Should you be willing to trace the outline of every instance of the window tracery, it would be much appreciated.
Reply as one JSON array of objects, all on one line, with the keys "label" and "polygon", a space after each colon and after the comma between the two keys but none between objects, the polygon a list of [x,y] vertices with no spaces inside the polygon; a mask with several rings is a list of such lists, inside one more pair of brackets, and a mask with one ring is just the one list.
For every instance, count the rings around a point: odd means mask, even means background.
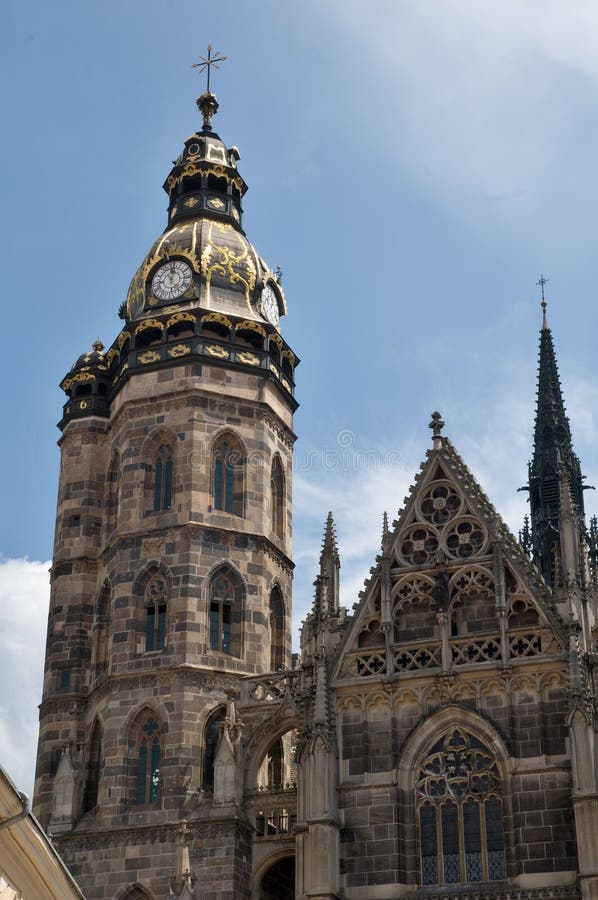
[{"label": "window tracery", "polygon": [[239,516],[243,516],[243,494],[244,456],[241,448],[231,435],[227,435],[215,445],[213,453],[213,504],[215,509],[230,513]]},{"label": "window tracery", "polygon": [[461,519],[451,527],[446,537],[446,544],[448,552],[455,557],[463,559],[468,558],[481,552],[485,543],[485,535],[480,523],[473,519]]},{"label": "window tracery", "polygon": [[358,637],[358,648],[379,647],[385,647],[385,637],[380,625],[379,619],[375,618],[365,623]]},{"label": "window tracery", "polygon": [[439,546],[439,540],[436,534],[430,529],[422,525],[416,525],[409,529],[403,538],[401,545],[401,554],[408,563],[415,565],[420,565],[432,562]]},{"label": "window tracery", "polygon": [[135,803],[139,805],[157,803],[159,799],[160,785],[160,766],[161,762],[160,727],[151,714],[146,719],[139,732],[137,747],[135,782]]},{"label": "window tracery", "polygon": [[203,785],[204,789],[209,791],[213,790],[214,784],[214,766],[217,748],[222,725],[226,714],[224,708],[218,708],[210,717],[207,722],[204,732],[203,776]]},{"label": "window tracery", "polygon": [[284,478],[280,460],[277,455],[272,463],[271,476],[271,529],[277,537],[284,538]]},{"label": "window tracery", "polygon": [[534,626],[538,626],[540,622],[539,616],[537,610],[533,604],[524,597],[517,596],[511,598],[507,608],[508,626],[512,628]]},{"label": "window tracery", "polygon": [[492,754],[477,738],[463,730],[455,728],[442,737],[433,747],[420,768],[416,785],[416,798],[420,853],[422,885],[448,885],[487,881],[503,880],[506,876],[502,815],[501,779],[497,763]]},{"label": "window tracery", "polygon": [[424,519],[434,525],[444,525],[453,518],[459,512],[462,502],[461,498],[452,485],[444,483],[433,483],[428,488],[420,504],[421,515]]},{"label": "window tracery", "polygon": [[481,590],[489,592],[493,592],[494,588],[494,580],[490,572],[481,568],[472,568],[470,569],[464,569],[459,571],[453,582],[454,589],[458,594],[472,590],[476,591]]},{"label": "window tracery", "polygon": [[173,457],[172,450],[167,444],[161,444],[156,458],[154,472],[154,483],[153,506],[154,511],[170,510],[172,505],[173,473]]},{"label": "window tracery", "polygon": [[494,590],[494,580],[490,572],[481,568],[461,569],[452,581],[453,593],[451,604],[451,623],[453,636],[460,636],[466,634],[497,632],[499,627],[496,611],[496,600]]},{"label": "window tracery", "polygon": [[241,581],[236,572],[228,566],[223,566],[214,573],[209,583],[208,596],[209,646],[211,650],[234,656],[240,656],[241,650],[241,632],[243,597],[243,589]]},{"label": "window tracery", "polygon": [[167,585],[164,575],[156,574],[151,577],[146,586],[144,595],[145,605],[145,651],[161,650],[165,647],[166,629]]},{"label": "window tracery", "polygon": [[403,581],[395,594],[397,601],[394,609],[398,609],[416,602],[421,598],[431,598],[434,596],[435,586],[431,580],[425,579],[415,575]]},{"label": "window tracery", "polygon": [[402,582],[395,594],[395,603],[393,609],[393,642],[403,642],[419,640],[427,640],[435,636],[436,627],[435,586],[433,582],[418,576],[412,576]]}]

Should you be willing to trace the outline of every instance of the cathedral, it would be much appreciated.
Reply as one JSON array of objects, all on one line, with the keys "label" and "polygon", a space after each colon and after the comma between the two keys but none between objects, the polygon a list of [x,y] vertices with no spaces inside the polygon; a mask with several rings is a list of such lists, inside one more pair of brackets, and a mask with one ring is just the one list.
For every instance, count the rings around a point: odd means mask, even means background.
[{"label": "cathedral", "polygon": [[239,152],[222,141],[212,126],[219,102],[209,88],[197,101],[201,119],[166,177],[167,225],[141,262],[119,311],[122,327],[108,349],[99,341],[79,357],[60,384],[66,396],[60,427],[61,464],[33,810],[88,900],[394,900],[400,898],[483,900],[598,899],[598,796],[596,691],[597,523],[584,521],[584,477],[573,446],[544,304],[533,456],[528,472],[530,514],[517,540],[511,535],[447,435],[439,412],[432,414],[430,444],[397,521],[384,520],[379,552],[351,612],[339,605],[340,559],[332,513],[326,519],[313,603],[301,631],[300,654],[291,654],[292,498],[296,352],[285,341],[281,324],[287,308],[280,275],[261,258],[243,231],[242,200],[247,187],[238,169]]}]

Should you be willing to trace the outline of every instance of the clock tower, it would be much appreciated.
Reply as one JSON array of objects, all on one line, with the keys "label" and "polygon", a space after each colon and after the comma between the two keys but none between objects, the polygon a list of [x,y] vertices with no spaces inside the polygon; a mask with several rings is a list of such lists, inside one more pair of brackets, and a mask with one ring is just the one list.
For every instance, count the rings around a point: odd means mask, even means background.
[{"label": "clock tower", "polygon": [[[234,704],[243,680],[291,667],[291,494],[295,357],[279,328],[287,307],[279,276],[257,253],[243,230],[242,198],[248,188],[237,168],[239,152],[226,146],[211,126],[219,104],[209,89],[197,100],[203,123],[186,141],[165,182],[168,223],[136,271],[119,313],[123,325],[108,349],[98,342],[77,360],[60,384],[67,397],[60,423],[61,463],[35,794],[35,812],[88,898],[194,896],[241,899],[250,897],[251,829],[240,812],[239,766],[235,762],[242,738]],[[201,873],[201,892],[194,888],[191,872]]]}]

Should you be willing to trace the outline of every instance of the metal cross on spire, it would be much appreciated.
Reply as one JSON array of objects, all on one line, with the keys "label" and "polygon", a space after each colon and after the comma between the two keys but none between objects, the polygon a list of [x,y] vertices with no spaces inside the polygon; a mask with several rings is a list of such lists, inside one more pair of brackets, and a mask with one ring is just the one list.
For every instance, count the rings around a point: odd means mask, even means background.
[{"label": "metal cross on spire", "polygon": [[545,299],[545,293],[544,288],[549,279],[542,274],[540,278],[536,284],[541,287],[541,297],[542,295],[541,305],[543,312],[543,328],[546,329],[547,327],[547,319],[546,314],[547,302]]},{"label": "metal cross on spire", "polygon": [[540,278],[536,284],[541,287],[542,299],[543,302],[545,302],[544,289],[545,284],[548,283],[549,279],[542,274]]},{"label": "metal cross on spire", "polygon": [[200,62],[192,64],[192,68],[200,69],[199,70],[201,74],[207,69],[207,92],[210,93],[210,75],[212,66],[217,69],[221,67],[218,64],[226,60],[227,56],[220,56],[218,50],[214,56],[212,56],[212,45],[208,45],[208,50],[207,57],[200,57]]}]

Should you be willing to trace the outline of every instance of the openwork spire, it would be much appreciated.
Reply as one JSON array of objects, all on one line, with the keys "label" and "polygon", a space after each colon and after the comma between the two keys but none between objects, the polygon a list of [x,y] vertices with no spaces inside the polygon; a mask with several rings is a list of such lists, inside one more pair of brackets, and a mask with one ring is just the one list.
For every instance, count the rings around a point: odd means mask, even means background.
[{"label": "openwork spire", "polygon": [[584,519],[583,482],[579,459],[574,453],[570,426],[563,399],[552,335],[547,322],[544,289],[547,280],[543,275],[539,282],[542,289],[542,326],[540,332],[540,342],[533,458],[529,466],[529,482],[527,486],[530,495],[531,535],[534,560],[549,585],[554,588],[558,587],[564,523],[563,497],[570,497],[569,508],[572,512],[573,529],[581,534],[585,530]]},{"label": "openwork spire", "polygon": [[538,387],[534,442],[534,453],[541,453],[554,446],[558,446],[562,453],[572,452],[571,431],[563,400],[551,329],[544,324],[540,333],[540,347],[538,377]]}]

